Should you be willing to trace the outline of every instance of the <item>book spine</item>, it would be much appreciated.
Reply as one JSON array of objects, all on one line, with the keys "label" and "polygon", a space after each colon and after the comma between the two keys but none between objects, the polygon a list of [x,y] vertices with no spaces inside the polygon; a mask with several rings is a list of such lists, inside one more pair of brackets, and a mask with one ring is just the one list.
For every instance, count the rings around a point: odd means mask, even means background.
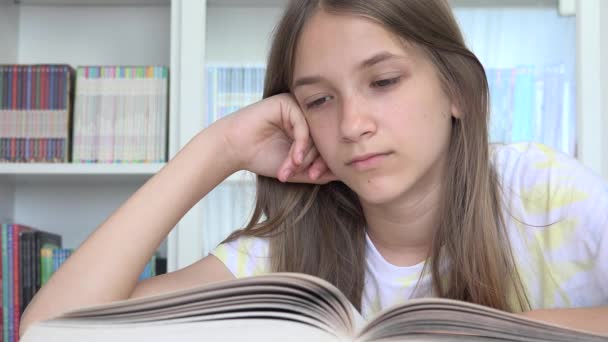
[{"label": "book spine", "polygon": [[21,301],[20,314],[22,315],[24,310],[28,303],[29,289],[30,264],[29,251],[29,237],[32,235],[26,231],[22,231],[20,234],[20,258],[21,266],[20,264],[21,278]]},{"label": "book spine", "polygon": [[6,224],[1,224],[0,236],[1,262],[1,271],[2,277],[1,281],[2,291],[1,290],[2,297],[1,301],[2,305],[0,305],[2,309],[0,323],[0,336],[4,342],[8,340],[8,336],[6,328],[7,324],[6,320],[8,316],[7,309],[7,292],[7,269],[6,264],[7,260],[6,249],[6,243],[7,239],[6,232]]},{"label": "book spine", "polygon": [[5,341],[13,342],[13,331],[14,317],[12,308],[14,304],[13,296],[14,288],[14,278],[13,259],[14,255],[13,248],[13,232],[12,225],[9,225],[7,229],[7,240],[8,272],[8,300],[6,304],[7,308],[8,316],[8,323],[7,327],[8,333],[8,339]]},{"label": "book spine", "polygon": [[19,263],[20,259],[19,240],[19,232],[21,231],[21,227],[15,223],[12,227],[13,235],[13,303],[12,307],[13,315],[13,325],[12,329],[13,333],[13,342],[18,342],[18,335],[20,319],[20,287],[21,283],[20,278],[20,267]]},{"label": "book spine", "polygon": [[36,289],[35,282],[35,269],[36,259],[34,243],[35,232],[30,232],[28,240],[28,258],[29,258],[28,262],[29,270],[28,275],[29,273],[28,282],[28,296],[27,300],[26,305],[27,306],[35,294]]}]

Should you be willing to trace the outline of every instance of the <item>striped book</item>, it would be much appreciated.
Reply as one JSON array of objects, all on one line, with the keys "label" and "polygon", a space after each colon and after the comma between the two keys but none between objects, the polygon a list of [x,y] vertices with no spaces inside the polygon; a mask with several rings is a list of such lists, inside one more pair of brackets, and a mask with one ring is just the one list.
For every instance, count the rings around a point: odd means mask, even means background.
[{"label": "striped book", "polygon": [[60,163],[69,161],[70,137],[71,80],[73,76],[73,69],[67,65],[0,65],[0,162],[33,162]]},{"label": "striped book", "polygon": [[168,68],[160,66],[83,66],[77,68],[74,120],[74,146],[73,161],[81,163],[153,163],[166,161],[168,97]]}]

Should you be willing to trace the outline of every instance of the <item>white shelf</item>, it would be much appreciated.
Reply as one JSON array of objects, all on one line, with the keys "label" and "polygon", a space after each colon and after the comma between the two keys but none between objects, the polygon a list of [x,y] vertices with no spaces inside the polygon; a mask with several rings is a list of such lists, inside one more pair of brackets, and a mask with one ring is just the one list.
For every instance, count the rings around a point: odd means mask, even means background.
[{"label": "white shelf", "polygon": [[[64,6],[170,6],[171,0],[12,0],[16,3],[21,5]],[[455,7],[522,7],[526,8],[533,7],[556,7],[556,0],[453,0],[449,0],[450,4]],[[243,7],[247,8],[264,7],[284,7],[288,2],[288,0],[207,0],[208,7]]]},{"label": "white shelf", "polygon": [[80,183],[119,183],[123,182],[134,183],[142,183],[158,172],[165,164],[163,163],[139,164],[93,164],[49,163],[0,163],[0,178],[6,182],[20,184],[24,183],[43,182]]},{"label": "white shelf", "polygon": [[57,5],[80,6],[157,6],[161,5],[166,6],[170,6],[170,0],[100,0],[14,0],[15,3],[22,5],[43,5],[48,6]]},{"label": "white shelf", "polygon": [[282,7],[287,5],[288,0],[207,0],[208,7],[242,7],[246,8],[265,7]]},{"label": "white shelf", "polygon": [[[15,3],[22,5],[34,5],[53,6],[57,5],[62,6],[169,6],[171,1],[172,0],[14,0]],[[281,7],[286,5],[289,0],[208,0],[207,2],[209,7]]]},{"label": "white shelf", "polygon": [[[88,164],[68,163],[0,163],[0,178],[15,183],[28,183],[38,181],[44,182],[51,181],[59,181],[73,183],[88,182],[86,183],[110,182],[115,183],[136,181],[142,182],[148,179],[162,169],[167,163],[133,164],[96,164],[92,163]],[[246,182],[255,182],[255,174],[247,171],[239,171],[229,176],[225,181],[233,183]]]},{"label": "white shelf", "polygon": [[98,175],[110,174],[117,175],[123,174],[138,175],[152,175],[159,171],[166,163],[130,164],[122,164],[66,163],[0,163],[0,174],[23,175]]}]

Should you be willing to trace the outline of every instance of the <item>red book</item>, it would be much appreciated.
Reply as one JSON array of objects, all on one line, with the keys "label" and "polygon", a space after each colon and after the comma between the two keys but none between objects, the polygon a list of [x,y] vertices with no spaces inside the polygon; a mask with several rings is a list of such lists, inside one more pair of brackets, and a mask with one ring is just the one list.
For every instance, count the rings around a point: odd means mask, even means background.
[{"label": "red book", "polygon": [[38,109],[47,109],[46,93],[47,87],[47,68],[45,67],[41,67],[40,70],[41,74],[41,78],[40,97],[41,95],[40,104],[40,108]]},{"label": "red book", "polygon": [[17,94],[19,89],[18,86],[18,67],[17,65],[13,65],[12,78],[12,87],[11,85],[12,91],[12,97],[11,101],[12,105],[12,109],[17,109],[17,98],[18,100]]},{"label": "red book", "polygon": [[16,157],[16,138],[12,137],[14,138],[10,138],[10,156],[9,160],[11,161],[15,161]]}]

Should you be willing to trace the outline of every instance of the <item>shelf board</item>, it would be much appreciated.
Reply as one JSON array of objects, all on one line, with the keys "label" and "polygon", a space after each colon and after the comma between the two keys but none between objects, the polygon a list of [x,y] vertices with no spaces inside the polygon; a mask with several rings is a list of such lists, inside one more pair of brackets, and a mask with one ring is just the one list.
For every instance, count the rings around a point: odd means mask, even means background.
[{"label": "shelf board", "polygon": [[234,0],[207,0],[207,6],[210,7],[264,7],[282,7],[287,6],[288,0]]},{"label": "shelf board", "polygon": [[46,183],[50,182],[73,183],[111,183],[130,182],[142,183],[158,172],[166,163],[134,164],[115,164],[73,163],[0,163],[0,178],[6,182],[15,183],[30,183],[39,182]]},{"label": "shelf board", "polygon": [[[22,5],[65,6],[170,6],[171,0],[12,0],[16,3]],[[282,7],[286,5],[289,0],[208,0],[208,6],[213,7]]]},{"label": "shelf board", "polygon": [[0,163],[0,174],[19,175],[122,175],[152,175],[159,171],[166,163],[132,164],[113,164],[75,163]]},{"label": "shelf board", "polygon": [[[59,163],[0,163],[0,181],[12,183],[47,183],[51,182],[74,183],[112,183],[131,182],[143,183],[159,171],[166,165],[166,163],[132,164]],[[255,182],[255,174],[245,171],[240,171],[233,174],[226,179],[227,182]]]},{"label": "shelf board", "polygon": [[[172,0],[13,0],[15,3],[23,5],[38,5],[51,6],[55,5],[72,6],[170,6]],[[534,7],[557,7],[558,0],[460,0],[448,0],[453,7],[472,7],[476,8],[501,7],[521,7],[525,8]],[[289,0],[207,0],[208,6],[213,7],[285,7]]]},{"label": "shelf board", "polygon": [[169,0],[14,0],[15,4],[26,5],[38,5],[51,6],[55,5],[76,6],[169,6],[171,1]]}]

